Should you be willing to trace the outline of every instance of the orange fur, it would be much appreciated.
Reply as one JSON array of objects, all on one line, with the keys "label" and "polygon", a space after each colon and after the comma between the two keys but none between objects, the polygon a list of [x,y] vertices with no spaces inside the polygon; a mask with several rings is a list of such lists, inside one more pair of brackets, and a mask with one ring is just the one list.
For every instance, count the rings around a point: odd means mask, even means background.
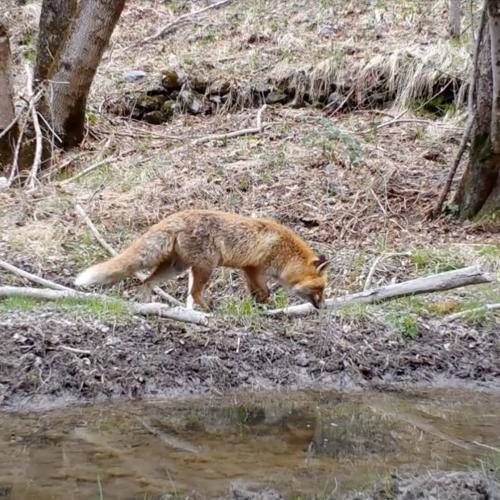
[{"label": "orange fur", "polygon": [[76,277],[75,284],[85,286],[98,283],[102,284],[115,282],[140,270],[153,270],[144,283],[149,289],[191,267],[192,279],[190,294],[196,304],[206,307],[202,297],[203,288],[216,266],[221,266],[242,269],[251,292],[257,300],[264,302],[269,298],[269,292],[265,279],[266,274],[271,274],[278,278],[282,284],[317,307],[321,307],[326,280],[324,269],[326,265],[325,257],[317,257],[305,242],[289,229],[271,220],[253,218],[218,211],[198,210],[189,210],[172,214],[152,227],[119,255],[85,270]]}]

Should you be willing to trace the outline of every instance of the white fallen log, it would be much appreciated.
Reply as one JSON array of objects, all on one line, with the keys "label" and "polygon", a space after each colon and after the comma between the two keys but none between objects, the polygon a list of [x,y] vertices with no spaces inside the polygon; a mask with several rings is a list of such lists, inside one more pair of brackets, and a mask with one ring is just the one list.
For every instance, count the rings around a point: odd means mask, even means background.
[{"label": "white fallen log", "polygon": [[[493,282],[495,278],[493,274],[485,272],[478,265],[406,281],[356,293],[333,299],[326,299],[325,304],[325,309],[337,309],[346,305],[357,304],[372,304],[406,296],[443,291],[470,285]],[[269,316],[280,315],[300,316],[309,314],[317,310],[311,304],[307,303],[288,307],[270,310],[264,313]]]},{"label": "white fallen log", "polygon": [[65,298],[71,298],[81,300],[98,300],[104,302],[117,302],[121,303],[132,312],[138,314],[146,316],[151,315],[159,316],[179,321],[203,325],[207,325],[209,316],[205,313],[177,306],[173,307],[158,303],[142,303],[126,301],[101,294],[80,292],[71,290],[57,290],[27,287],[0,286],[0,298],[15,296],[20,296],[43,300],[55,300]]}]

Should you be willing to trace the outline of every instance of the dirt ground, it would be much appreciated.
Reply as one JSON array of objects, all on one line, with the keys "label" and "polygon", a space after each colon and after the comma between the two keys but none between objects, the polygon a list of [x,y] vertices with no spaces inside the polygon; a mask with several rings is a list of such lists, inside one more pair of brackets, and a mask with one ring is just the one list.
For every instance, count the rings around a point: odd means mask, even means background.
[{"label": "dirt ground", "polygon": [[73,320],[57,310],[11,313],[1,316],[2,348],[0,356],[0,393],[2,406],[12,408],[29,407],[121,397],[170,397],[238,390],[320,388],[360,389],[364,388],[401,389],[425,385],[472,385],[479,389],[497,389],[500,375],[500,344],[497,326],[492,323],[480,329],[455,325],[444,326],[434,321],[421,326],[419,339],[409,340],[380,321],[352,321],[329,318],[327,314],[313,320],[262,320],[246,326],[221,320],[209,328],[188,326],[168,321],[147,321],[141,318],[131,319],[125,324],[99,321],[88,316]]},{"label": "dirt ground", "polygon": [[[28,193],[21,185],[0,192],[0,259],[69,287],[77,272],[107,255],[74,211],[80,204],[108,242],[118,249],[168,213],[185,208],[214,208],[274,218],[293,229],[331,261],[327,297],[361,290],[377,257],[385,255],[377,264],[371,283],[372,287],[478,263],[495,274],[500,271],[500,251],[497,220],[460,222],[450,200],[442,216],[430,222],[425,215],[436,199],[460,142],[464,119],[463,95],[469,67],[468,31],[457,43],[446,38],[446,2],[342,2],[234,2],[181,25],[164,38],[130,49],[161,26],[194,8],[190,2],[161,2],[156,0],[128,3],[95,79],[88,106],[88,134],[79,150],[53,153],[52,163],[43,170],[38,188]],[[265,319],[247,298],[238,274],[222,269],[208,287],[215,304],[215,316],[208,327],[195,327],[165,320],[135,318],[121,311],[67,301],[45,304],[13,298],[0,301],[0,400],[3,407],[16,408],[113,397],[159,397],[241,389],[319,387],[399,387],[409,384],[475,383],[476,387],[498,388],[500,377],[500,323],[498,313],[473,314],[459,321],[446,322],[446,315],[500,301],[499,283],[396,301],[380,306],[347,308],[335,316],[324,313],[300,319]],[[192,145],[191,139],[255,126],[257,107],[237,106],[208,115],[175,114],[170,122],[154,125],[107,113],[105,103],[123,93],[157,87],[165,68],[203,75],[207,80],[225,79],[240,91],[280,75],[308,73],[311,87],[323,89],[335,82],[339,93],[368,96],[381,89],[369,87],[370,75],[382,76],[393,98],[371,106],[364,100],[334,114],[326,101],[298,108],[291,105],[269,104],[262,117],[268,127],[261,133]],[[9,9],[17,89],[23,94],[23,63],[35,48],[38,1]],[[452,88],[456,99],[437,112],[426,105],[445,91]],[[0,268],[0,284],[30,286],[28,281]],[[164,287],[179,299],[185,300],[186,280],[184,276]],[[137,282],[129,279],[109,292],[135,298]],[[147,75],[139,82],[125,82],[121,76],[128,70],[143,70]],[[72,177],[99,161],[99,166],[76,180]],[[275,305],[294,300],[278,292]]]}]

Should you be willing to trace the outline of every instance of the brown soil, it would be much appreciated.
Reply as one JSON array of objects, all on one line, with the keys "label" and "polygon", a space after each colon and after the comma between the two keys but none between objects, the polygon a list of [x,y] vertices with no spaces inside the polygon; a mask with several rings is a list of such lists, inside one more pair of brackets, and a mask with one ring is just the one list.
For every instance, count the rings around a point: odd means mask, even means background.
[{"label": "brown soil", "polygon": [[326,315],[300,322],[282,319],[246,326],[221,322],[209,328],[185,326],[173,322],[132,319],[125,324],[99,321],[85,316],[73,320],[53,307],[33,312],[10,313],[1,316],[0,391],[2,406],[14,408],[118,397],[160,397],[207,393],[218,394],[223,391],[241,389],[335,388],[384,388],[434,384],[474,383],[477,387],[498,388],[500,377],[500,345],[494,323],[479,330],[455,325],[445,327],[434,322],[419,325],[422,334],[415,340],[406,339],[380,322],[371,323],[333,320]]}]

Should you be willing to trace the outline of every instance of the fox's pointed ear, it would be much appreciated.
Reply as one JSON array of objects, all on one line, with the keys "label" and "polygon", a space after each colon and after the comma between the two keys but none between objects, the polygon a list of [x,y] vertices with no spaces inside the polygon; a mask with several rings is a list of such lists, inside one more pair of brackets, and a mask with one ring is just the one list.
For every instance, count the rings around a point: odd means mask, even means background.
[{"label": "fox's pointed ear", "polygon": [[325,256],[320,256],[313,262],[318,272],[323,272],[328,265],[329,264]]}]

